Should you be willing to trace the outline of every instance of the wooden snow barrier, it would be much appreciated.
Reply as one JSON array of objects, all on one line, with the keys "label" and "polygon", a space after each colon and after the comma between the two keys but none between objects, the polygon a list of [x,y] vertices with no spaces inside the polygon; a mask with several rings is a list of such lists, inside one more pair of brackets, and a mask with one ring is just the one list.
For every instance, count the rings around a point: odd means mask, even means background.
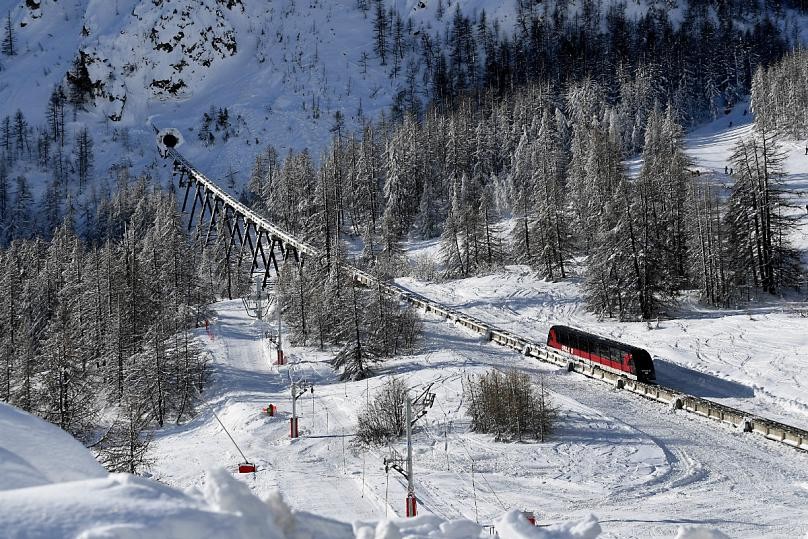
[{"label": "wooden snow barrier", "polygon": [[[378,288],[379,292],[451,321],[483,336],[487,340],[512,349],[523,355],[556,365],[611,384],[619,388],[668,405],[674,410],[680,410],[730,425],[743,428],[743,432],[749,432],[792,447],[808,451],[808,431],[770,420],[750,415],[742,411],[701,398],[681,393],[671,388],[641,383],[548,348],[544,342],[535,342],[488,324],[474,317],[441,304],[395,283],[380,281],[368,273],[345,263],[345,268],[356,282],[369,287]],[[296,261],[303,256],[318,259],[323,256],[318,249],[281,229],[238,201],[199,171],[173,147],[161,142],[160,155],[173,160],[174,170],[187,180],[185,202],[193,182],[196,186],[194,209],[202,187],[205,203],[212,196],[215,208],[221,204],[223,211],[229,211],[244,223],[244,227],[253,227],[257,235],[265,235],[281,245],[284,250],[291,250]],[[294,435],[296,425],[292,424],[290,434]]]}]

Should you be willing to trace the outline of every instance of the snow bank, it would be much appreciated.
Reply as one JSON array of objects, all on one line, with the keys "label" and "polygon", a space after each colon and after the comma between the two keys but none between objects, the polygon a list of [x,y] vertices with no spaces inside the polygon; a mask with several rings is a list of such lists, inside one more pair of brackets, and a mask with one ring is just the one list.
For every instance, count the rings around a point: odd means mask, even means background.
[{"label": "snow bank", "polygon": [[[464,519],[447,521],[434,516],[429,515],[413,518],[381,521],[376,524],[361,523],[355,525],[354,530],[356,539],[464,539],[490,537],[491,533],[473,522]],[[512,510],[498,519],[494,526],[499,537],[503,539],[595,539],[600,535],[601,529],[595,517],[590,515],[580,522],[572,522],[545,527],[536,527],[528,523],[520,510]]]},{"label": "snow bank", "polygon": [[37,486],[59,482],[102,477],[106,476],[106,472],[83,446],[71,436],[57,427],[7,404],[0,403],[0,491]]},{"label": "snow bank", "polygon": [[278,527],[289,522],[290,511],[282,502],[274,498],[265,503],[252,495],[247,486],[223,471],[212,471],[204,493],[192,496],[150,480],[126,474],[108,474],[79,442],[59,428],[9,405],[0,403],[0,533],[4,537],[81,537],[85,539],[107,537],[137,538],[174,537],[260,537],[278,539],[287,537]]},{"label": "snow bank", "polygon": [[571,522],[544,527],[535,527],[527,521],[520,511],[512,510],[500,518],[494,525],[501,538],[538,539],[595,539],[600,535],[601,529],[597,520],[593,515],[589,515],[584,519],[578,522]]},{"label": "snow bank", "polygon": [[681,526],[679,529],[675,539],[729,539],[729,537],[718,530],[691,526]]},{"label": "snow bank", "polygon": [[248,488],[225,472],[219,472],[214,475],[205,497],[197,498],[150,480],[126,474],[111,474],[106,478],[75,481],[0,492],[0,527],[5,537],[61,537],[147,539],[174,537],[217,538],[216,537],[282,539],[287,537],[275,523],[273,509],[250,494]]}]

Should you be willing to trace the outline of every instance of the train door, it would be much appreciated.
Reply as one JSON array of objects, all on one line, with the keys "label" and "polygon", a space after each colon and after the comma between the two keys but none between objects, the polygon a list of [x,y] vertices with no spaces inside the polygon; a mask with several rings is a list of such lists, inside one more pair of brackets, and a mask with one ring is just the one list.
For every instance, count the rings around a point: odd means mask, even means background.
[{"label": "train door", "polygon": [[632,357],[631,353],[623,353],[624,370],[631,374],[636,375],[636,369],[633,357]]},{"label": "train door", "polygon": [[560,346],[556,333],[556,329],[552,327],[549,331],[548,340],[548,345],[551,347],[556,348],[560,348]]},{"label": "train door", "polygon": [[623,361],[622,352],[618,347],[612,346],[611,349],[611,354],[612,366],[616,369],[620,371],[627,371]]},{"label": "train door", "polygon": [[590,339],[585,336],[581,335],[575,335],[575,342],[574,346],[578,349],[577,355],[579,355],[587,360],[591,360],[591,344]]}]

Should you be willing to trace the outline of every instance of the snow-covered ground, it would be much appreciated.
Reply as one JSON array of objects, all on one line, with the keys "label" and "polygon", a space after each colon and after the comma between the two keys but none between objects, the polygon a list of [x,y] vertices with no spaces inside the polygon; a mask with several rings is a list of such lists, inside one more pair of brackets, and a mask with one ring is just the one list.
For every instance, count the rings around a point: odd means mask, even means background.
[{"label": "snow-covered ground", "polygon": [[[107,474],[80,443],[56,427],[0,402],[0,538],[160,539],[195,538],[292,539],[374,539],[412,538],[455,539],[489,536],[481,527],[468,520],[449,521],[428,515],[412,519],[375,519],[365,522],[347,522],[349,515],[340,515],[342,520],[326,519],[317,514],[320,498],[312,497],[313,504],[306,508],[316,512],[293,511],[274,490],[261,500],[250,492],[249,485],[239,481],[222,468],[210,471],[202,489],[188,489],[185,493],[149,479],[125,474]],[[595,539],[601,531],[593,517],[544,529],[539,533],[515,510],[498,517],[496,525],[501,537],[553,539]],[[327,497],[337,500],[340,493],[331,491]]]},{"label": "snow-covered ground", "polygon": [[[402,477],[385,475],[382,460],[390,449],[356,450],[349,441],[362,404],[392,375],[403,377],[415,394],[429,386],[437,394],[435,405],[419,423],[415,435],[415,481],[421,512],[447,519],[461,518],[489,525],[505,510],[522,509],[535,511],[543,525],[597,515],[604,537],[686,537],[688,525],[716,527],[731,537],[803,537],[808,530],[808,455],[663,406],[503,350],[441,320],[425,317],[425,339],[419,353],[383,364],[379,375],[367,381],[342,383],[327,363],[329,353],[308,349],[293,349],[291,367],[272,367],[273,353],[261,339],[265,326],[246,317],[239,301],[220,303],[209,346],[214,358],[214,380],[204,395],[208,404],[192,423],[162,430],[153,447],[155,478],[174,486],[203,488],[211,480],[204,470],[224,464],[233,470],[241,458],[211,414],[215,409],[249,459],[260,466],[256,475],[238,476],[260,495],[279,488],[291,506],[327,517],[370,520],[402,513],[405,487]],[[402,278],[403,285],[501,327],[541,341],[552,323],[566,323],[643,346],[655,355],[660,383],[796,425],[808,427],[808,381],[801,366],[806,360],[805,297],[795,293],[785,299],[759,300],[744,308],[718,310],[685,301],[671,319],[652,324],[600,320],[585,311],[577,278],[555,283],[542,281],[524,267],[511,267],[495,275],[431,284]],[[461,393],[464,377],[491,369],[512,367],[545,379],[564,417],[557,432],[545,443],[503,444],[470,432]],[[724,172],[735,141],[751,132],[750,118],[740,105],[732,114],[688,135],[688,151],[700,173],[720,184],[732,181]],[[787,182],[797,207],[805,205],[806,163],[803,141],[787,142]],[[289,387],[292,380],[305,379],[315,384],[315,393],[304,396],[300,407],[302,438],[288,439]],[[437,241],[411,245],[410,254],[437,256]],[[793,239],[801,249],[808,221],[802,216]],[[280,406],[280,415],[271,419],[260,412],[269,402]]]},{"label": "snow-covered ground", "polygon": [[[153,442],[154,478],[173,486],[205,488],[211,479],[205,470],[219,465],[234,470],[242,458],[211,414],[215,410],[248,458],[259,466],[257,474],[237,476],[260,495],[278,488],[291,507],[329,518],[370,520],[403,514],[406,485],[394,471],[386,477],[382,460],[389,450],[357,451],[350,442],[359,409],[391,375],[402,377],[415,395],[431,384],[437,400],[415,429],[415,483],[421,512],[445,519],[463,518],[491,525],[501,513],[514,509],[534,510],[543,525],[586,519],[591,512],[599,519],[603,537],[674,537],[682,526],[697,525],[720,529],[731,537],[802,537],[808,526],[808,456],[725,427],[664,408],[646,400],[533,361],[493,345],[443,321],[427,317],[421,352],[380,365],[380,375],[366,381],[342,383],[326,361],[330,355],[309,349],[291,349],[291,366],[277,368],[272,351],[261,338],[265,326],[248,318],[240,301],[219,303],[208,346],[213,353],[213,380],[205,395],[208,404],[191,423],[163,430]],[[470,433],[462,396],[463,378],[493,368],[519,368],[537,379],[543,376],[564,416],[557,432],[545,443],[496,443],[489,436]],[[312,381],[316,391],[299,399],[301,439],[289,440],[290,378]],[[260,409],[272,402],[280,408],[279,416],[267,417]]]}]

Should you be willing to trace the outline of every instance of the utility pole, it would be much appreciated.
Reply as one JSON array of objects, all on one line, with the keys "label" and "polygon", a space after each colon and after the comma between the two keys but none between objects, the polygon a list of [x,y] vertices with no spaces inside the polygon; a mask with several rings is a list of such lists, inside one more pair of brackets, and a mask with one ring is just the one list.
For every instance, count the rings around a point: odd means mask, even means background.
[{"label": "utility pole", "polygon": [[293,382],[291,387],[292,405],[292,416],[290,419],[290,438],[299,438],[299,425],[298,418],[296,414],[296,401],[301,396],[309,389],[313,395],[314,386],[305,381],[304,381],[299,384],[297,382]]},{"label": "utility pole", "polygon": [[406,423],[407,445],[407,482],[406,517],[415,517],[417,514],[417,504],[414,491],[413,478],[412,438],[412,419],[411,400],[408,395],[406,403]]},{"label": "utility pole", "polygon": [[277,348],[277,365],[280,366],[285,365],[285,361],[284,354],[282,346],[282,341],[281,320],[282,312],[280,299],[278,298],[276,305],[277,312],[278,316],[277,323],[278,321]]},{"label": "utility pole", "polygon": [[260,280],[256,279],[256,317],[260,322],[263,318],[263,299],[260,287],[259,281]]},{"label": "utility pole", "polygon": [[[412,425],[426,414],[428,409],[434,404],[435,394],[430,391],[433,384],[429,384],[419,396],[414,399],[407,395],[405,406],[406,418],[407,456],[403,459],[393,448],[391,457],[384,457],[385,472],[388,473],[390,468],[394,469],[407,479],[406,517],[415,517],[417,513],[417,499],[414,491],[412,445]],[[413,418],[413,405],[415,405],[418,411]],[[406,468],[401,468],[403,463]]]},{"label": "utility pole", "polygon": [[[417,513],[417,503],[414,491],[413,472],[412,441],[412,425],[414,422],[412,418],[412,399],[408,396],[406,402],[406,424],[407,446],[407,456],[403,459],[394,449],[392,456],[384,458],[385,472],[388,473],[390,468],[394,469],[407,479],[406,514],[407,517],[414,517]],[[403,463],[406,468],[401,468]]]}]

